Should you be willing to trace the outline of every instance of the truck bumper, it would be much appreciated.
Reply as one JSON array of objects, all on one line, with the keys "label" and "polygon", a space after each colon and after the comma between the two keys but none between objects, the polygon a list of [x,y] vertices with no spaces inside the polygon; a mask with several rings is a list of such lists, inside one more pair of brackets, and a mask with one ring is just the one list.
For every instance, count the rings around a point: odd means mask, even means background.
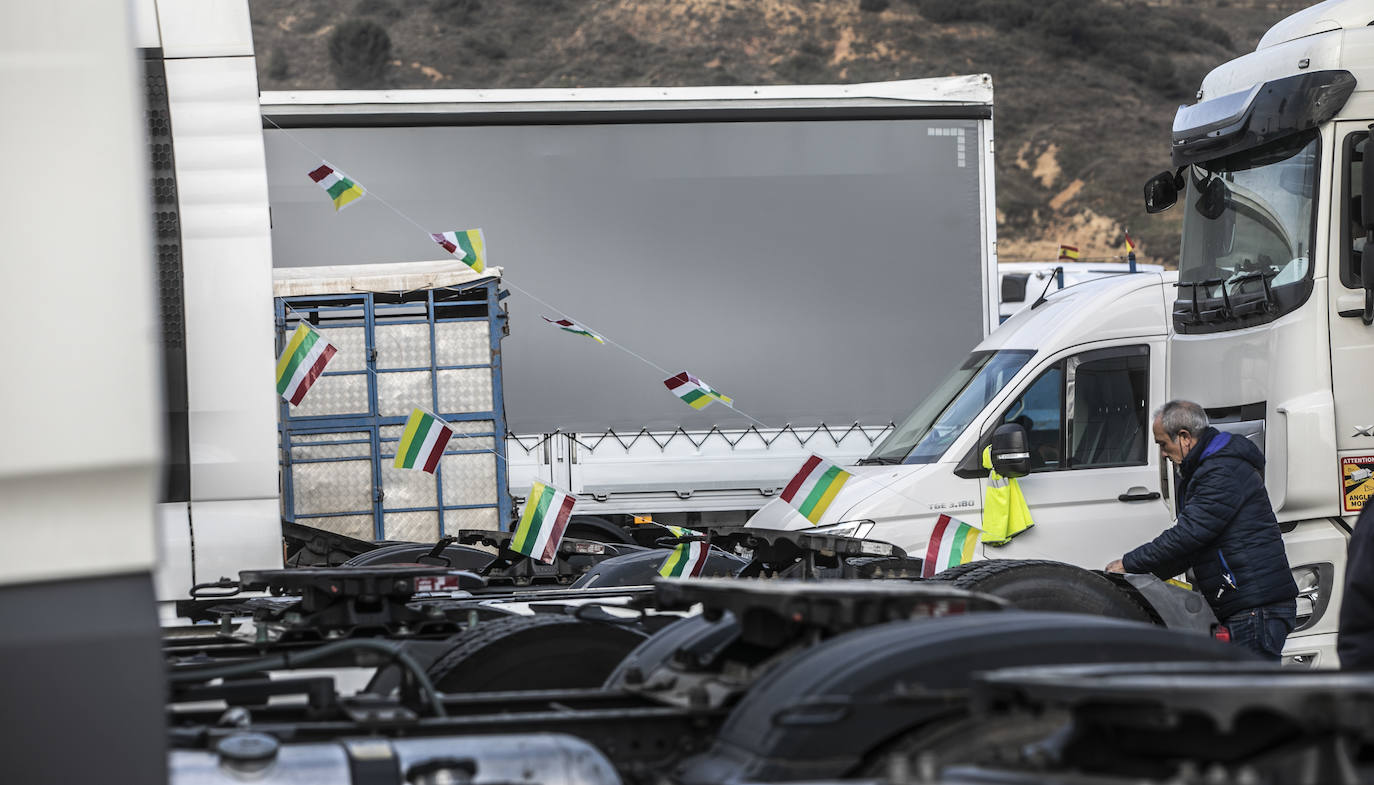
[{"label": "truck bumper", "polygon": [[1323,633],[1311,635],[1289,635],[1283,650],[1282,666],[1286,668],[1301,669],[1319,669],[1332,670],[1340,668],[1337,652],[1337,633]]}]

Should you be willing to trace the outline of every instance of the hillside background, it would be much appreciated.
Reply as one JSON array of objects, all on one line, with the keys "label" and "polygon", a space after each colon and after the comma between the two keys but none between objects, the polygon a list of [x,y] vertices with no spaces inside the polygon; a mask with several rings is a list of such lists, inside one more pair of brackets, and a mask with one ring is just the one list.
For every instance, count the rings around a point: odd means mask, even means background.
[{"label": "hillside background", "polygon": [[1176,264],[1179,213],[1146,216],[1140,203],[1145,178],[1167,167],[1169,130],[1177,104],[1190,103],[1203,75],[1213,66],[1253,48],[1268,26],[1310,2],[1207,0],[1186,3],[1095,0],[250,0],[261,89],[574,87],[848,83],[987,72],[994,83],[999,257],[1002,261],[1053,260],[1060,242],[1079,246],[1084,260],[1122,255],[1123,229],[1136,240],[1141,261]]}]

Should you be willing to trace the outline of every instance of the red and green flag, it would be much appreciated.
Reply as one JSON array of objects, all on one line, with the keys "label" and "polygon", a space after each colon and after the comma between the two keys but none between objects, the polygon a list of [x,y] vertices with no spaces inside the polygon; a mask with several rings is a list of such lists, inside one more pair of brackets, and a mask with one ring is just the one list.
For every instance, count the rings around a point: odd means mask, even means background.
[{"label": "red and green flag", "polygon": [[703,541],[693,541],[678,544],[659,567],[659,574],[664,577],[698,577],[705,568],[709,554],[709,544]]},{"label": "red and green flag", "polygon": [[337,351],[317,330],[302,321],[291,336],[277,362],[276,372],[277,392],[293,406],[298,405]]},{"label": "red and green flag", "polygon": [[336,211],[340,210],[364,196],[365,191],[362,186],[325,162],[307,175],[328,193],[334,204]]},{"label": "red and green flag", "polygon": [[552,565],[566,528],[577,497],[554,487],[535,481],[526,500],[520,521],[510,542],[510,549]]},{"label": "red and green flag", "polygon": [[600,336],[586,327],[573,321],[566,319],[561,319],[555,320],[541,315],[541,318],[565,331],[590,338],[604,345],[605,340]]},{"label": "red and green flag", "polygon": [[483,231],[479,228],[475,229],[430,234],[431,239],[446,251],[461,260],[479,274],[485,270],[486,255]]},{"label": "red and green flag", "polygon": [[947,515],[940,515],[929,540],[922,567],[922,578],[929,578],[946,569],[973,561],[979,539],[980,529],[952,518]]},{"label": "red and green flag", "polygon": [[844,484],[852,475],[831,462],[813,454],[804,463],[800,470],[789,482],[781,494],[782,499],[793,506],[814,525],[818,523]]},{"label": "red and green flag", "polygon": [[415,407],[406,423],[395,457],[394,466],[401,469],[418,469],[433,474],[437,467],[453,431],[445,421],[435,415]]},{"label": "red and green flag", "polygon": [[733,399],[720,393],[698,378],[684,371],[663,381],[665,386],[672,392],[689,405],[696,409],[702,409],[711,403],[718,401],[728,406],[732,404]]}]

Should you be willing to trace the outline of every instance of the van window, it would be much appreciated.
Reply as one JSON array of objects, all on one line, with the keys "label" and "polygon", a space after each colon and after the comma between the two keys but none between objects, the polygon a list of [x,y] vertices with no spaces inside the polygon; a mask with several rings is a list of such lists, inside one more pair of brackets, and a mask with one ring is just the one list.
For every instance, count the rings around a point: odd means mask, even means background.
[{"label": "van window", "polygon": [[1015,376],[1035,352],[1028,350],[974,351],[957,370],[950,375],[861,462],[883,464],[935,462]]},{"label": "van window", "polygon": [[1069,432],[1069,469],[1147,464],[1146,451],[1151,439],[1148,417],[1148,348],[1129,347],[1144,353],[1089,358],[1093,355],[1069,360],[1070,376],[1067,392]]},{"label": "van window", "polygon": [[1030,273],[1007,273],[1002,275],[1001,282],[1001,303],[1020,303],[1025,301]]},{"label": "van window", "polygon": [[1005,411],[999,422],[1021,424],[1027,431],[1033,472],[1146,464],[1151,439],[1148,404],[1148,346],[1130,346],[1087,352],[1061,361],[1046,369]]},{"label": "van window", "polygon": [[1007,409],[1002,418],[1002,423],[1014,423],[1022,425],[1027,431],[1033,471],[1047,471],[1061,468],[1061,445],[1063,429],[1063,362],[1049,368]]},{"label": "van window", "polygon": [[1342,224],[1342,238],[1340,268],[1340,281],[1346,288],[1362,289],[1362,257],[1365,249],[1366,233],[1361,223],[1362,175],[1364,153],[1369,133],[1361,131],[1349,134],[1344,141],[1344,176],[1342,205],[1346,216]]}]

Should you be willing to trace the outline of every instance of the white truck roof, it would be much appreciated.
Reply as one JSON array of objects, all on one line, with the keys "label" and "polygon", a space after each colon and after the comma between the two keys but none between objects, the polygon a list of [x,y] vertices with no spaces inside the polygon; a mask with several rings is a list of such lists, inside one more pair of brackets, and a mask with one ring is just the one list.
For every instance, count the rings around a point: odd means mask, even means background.
[{"label": "white truck roof", "polygon": [[489,267],[482,273],[478,273],[459,260],[430,261],[284,268],[273,269],[273,293],[275,297],[362,292],[404,292],[465,285],[476,281],[501,277],[501,267]]},{"label": "white truck roof", "polygon": [[375,91],[268,91],[260,94],[264,113],[275,118],[326,113],[333,107],[353,116],[375,108],[376,113],[486,114],[496,110],[511,114],[556,112],[560,110],[626,112],[665,109],[677,111],[790,107],[794,108],[887,107],[906,105],[991,105],[993,100],[992,80],[988,73],[943,77],[846,85],[647,87],[568,89],[431,89]]},{"label": "white truck roof", "polygon": [[1374,5],[1367,0],[1326,0],[1289,16],[1274,25],[1261,38],[1256,48],[1260,50],[1305,37],[1335,30],[1361,28],[1374,24]]}]

